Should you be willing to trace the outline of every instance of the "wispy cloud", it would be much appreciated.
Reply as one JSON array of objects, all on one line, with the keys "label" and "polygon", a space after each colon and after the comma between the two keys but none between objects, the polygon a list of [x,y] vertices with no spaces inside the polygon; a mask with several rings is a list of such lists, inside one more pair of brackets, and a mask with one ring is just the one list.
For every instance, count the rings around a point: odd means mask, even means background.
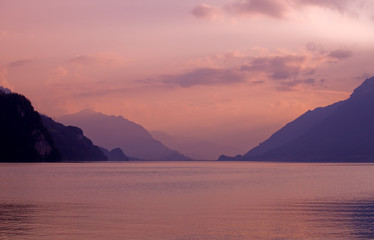
[{"label": "wispy cloud", "polygon": [[[75,92],[75,96],[84,97],[123,94],[130,94],[136,91],[140,92],[144,91],[157,89],[161,91],[166,91],[178,89],[191,89],[195,87],[220,87],[231,86],[241,84],[251,87],[255,87],[258,85],[267,84],[278,91],[293,91],[300,90],[304,88],[324,88],[326,80],[322,80],[318,73],[319,68],[345,60],[353,56],[353,51],[346,49],[338,49],[331,51],[326,50],[318,44],[311,43],[305,46],[300,47],[298,51],[289,51],[284,49],[280,49],[274,52],[265,49],[261,51],[254,50],[249,53],[237,52],[231,52],[223,53],[192,60],[187,64],[189,69],[176,74],[167,74],[159,76],[142,79],[133,82],[129,85],[118,87],[114,87],[104,83],[90,81],[85,90],[81,89]],[[62,65],[55,69],[51,77],[58,83],[62,83],[61,79],[71,78],[74,74],[75,68],[69,65],[70,64],[93,66],[98,62],[97,58],[88,56],[78,56],[69,60],[65,66]]]},{"label": "wispy cloud", "polygon": [[201,4],[192,9],[191,14],[197,18],[200,18],[212,20],[216,20],[221,14],[221,12],[219,8],[211,6],[207,4]]},{"label": "wispy cloud", "polygon": [[7,67],[6,69],[5,67],[0,70],[0,86],[6,88],[7,88],[13,91],[14,89],[14,88],[9,82],[7,77],[8,75]]},{"label": "wispy cloud", "polygon": [[353,52],[349,50],[339,49],[332,51],[328,54],[328,58],[329,57],[335,60],[342,60],[347,59],[353,56]]},{"label": "wispy cloud", "polygon": [[68,76],[69,72],[64,66],[60,65],[53,69],[49,75],[48,83],[49,82],[51,84],[59,84],[64,77]]},{"label": "wispy cloud", "polygon": [[309,73],[314,70],[303,66],[306,60],[306,56],[296,55],[284,55],[282,56],[277,56],[257,57],[252,60],[249,64],[241,66],[240,70],[250,72],[256,72],[265,73],[271,79],[276,80],[293,79],[301,74],[305,74]]},{"label": "wispy cloud", "polygon": [[287,6],[284,1],[274,0],[241,0],[225,6],[224,9],[231,14],[238,15],[246,15],[250,16],[255,15],[262,15],[275,18],[285,18],[287,11]]},{"label": "wispy cloud", "polygon": [[34,59],[21,59],[19,60],[18,60],[11,62],[7,65],[10,68],[15,68],[22,67],[34,62]]},{"label": "wispy cloud", "polygon": [[[354,13],[354,8],[359,7],[365,6],[368,0],[357,0],[353,1],[347,0],[237,0],[222,7],[222,11],[232,16],[261,16],[274,18],[279,19],[286,19],[290,17],[291,13],[300,11],[300,9],[314,7],[329,9],[333,11],[337,11],[342,14],[345,13]],[[217,11],[218,8],[209,5],[209,9],[214,9]],[[202,5],[198,5],[195,9],[200,6]]]},{"label": "wispy cloud", "polygon": [[124,58],[117,56],[113,54],[103,53],[98,53],[100,54],[84,55],[78,55],[68,60],[68,63],[76,65],[85,66],[99,65],[112,66],[119,66],[123,65],[127,62]]},{"label": "wispy cloud", "polygon": [[245,76],[239,72],[232,69],[223,69],[205,68],[201,68],[203,69],[198,69],[185,73],[178,75],[171,75],[162,77],[161,81],[165,83],[179,86],[185,88],[199,85],[203,85],[207,86],[212,85],[221,85],[234,84],[239,83],[247,81],[246,80]]},{"label": "wispy cloud", "polygon": [[336,10],[342,13],[351,10],[350,8],[350,4],[355,3],[363,2],[365,1],[355,0],[357,1],[345,0],[293,0],[293,3],[298,5],[307,6],[314,6]]},{"label": "wispy cloud", "polygon": [[[314,44],[309,44],[303,47],[297,52],[290,52],[280,49],[278,53],[266,53],[259,56],[251,56],[238,53],[232,54],[219,54],[201,59],[197,61],[196,68],[181,74],[163,76],[157,81],[164,84],[178,86],[185,88],[197,86],[230,85],[241,83],[246,83],[254,85],[257,83],[261,84],[266,82],[275,84],[277,90],[282,91],[288,91],[295,90],[295,86],[306,85],[316,87],[322,86],[324,81],[315,80],[315,75],[321,65],[331,64],[343,61],[353,56],[353,51],[346,49],[339,49],[331,51],[324,50],[321,46]],[[229,60],[237,65],[224,65]],[[151,79],[146,82],[151,85]]]},{"label": "wispy cloud", "polygon": [[323,85],[326,80],[324,79],[320,79],[318,82],[316,79],[312,78],[306,78],[308,79],[298,80],[282,81],[276,88],[276,90],[281,91],[295,91],[298,86],[303,85],[313,86],[316,87],[323,86]]}]

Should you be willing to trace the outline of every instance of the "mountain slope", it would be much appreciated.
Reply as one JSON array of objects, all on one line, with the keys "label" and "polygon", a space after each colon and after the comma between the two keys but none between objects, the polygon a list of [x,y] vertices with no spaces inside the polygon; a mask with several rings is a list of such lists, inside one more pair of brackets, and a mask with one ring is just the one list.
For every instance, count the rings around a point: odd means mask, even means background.
[{"label": "mountain slope", "polygon": [[98,146],[93,145],[92,141],[83,135],[83,131],[79,128],[72,126],[64,126],[63,124],[56,122],[50,118],[42,115],[42,120],[44,125],[50,133],[56,146],[59,150],[61,154],[61,161],[104,161],[108,160],[108,159]]},{"label": "mountain slope", "polygon": [[282,128],[271,136],[270,138],[248,152],[244,157],[255,157],[264,153],[271,150],[275,149],[300,137],[317,124],[321,122],[333,113],[343,102],[338,102],[323,108],[321,107],[315,109],[311,111],[310,110],[305,113],[299,117],[295,120],[287,124]]},{"label": "mountain slope", "polygon": [[34,109],[29,100],[25,97],[16,93],[12,93],[8,90],[1,88],[0,93],[0,161],[13,162],[53,162],[61,160],[59,151],[57,149],[48,131],[42,123],[41,117]]},{"label": "mountain slope", "polygon": [[106,149],[101,147],[101,151],[105,154],[109,161],[129,161],[129,160],[125,154],[123,153],[122,149],[118,148],[115,148],[110,151]]},{"label": "mountain slope", "polygon": [[151,133],[153,137],[159,140],[164,144],[169,147],[175,149],[185,155],[190,157],[194,159],[205,160],[212,160],[217,159],[219,155],[223,153],[228,154],[232,154],[240,151],[239,149],[229,146],[193,137],[183,137],[173,136],[163,132],[159,131],[152,131]]},{"label": "mountain slope", "polygon": [[160,142],[154,139],[148,131],[141,126],[120,116],[110,116],[95,112],[91,110],[84,110],[74,114],[64,116],[58,119],[65,124],[74,125],[81,127],[89,138],[91,138],[95,143],[108,149],[111,149],[119,147],[129,156],[145,160],[190,160],[188,157],[184,156],[176,151],[169,149]]},{"label": "mountain slope", "polygon": [[251,150],[243,156],[238,156],[232,159],[222,156],[219,160],[246,160],[269,161],[321,162],[374,162],[374,78],[367,79],[366,81],[355,90],[349,99],[323,108],[318,108],[312,111],[309,111],[294,121],[288,124],[273,135],[263,143]]}]

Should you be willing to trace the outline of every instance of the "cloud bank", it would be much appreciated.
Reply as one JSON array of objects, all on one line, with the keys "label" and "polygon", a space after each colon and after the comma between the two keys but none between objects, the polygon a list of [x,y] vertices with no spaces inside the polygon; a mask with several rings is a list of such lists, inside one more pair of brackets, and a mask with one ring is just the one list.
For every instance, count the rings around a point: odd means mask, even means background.
[{"label": "cloud bank", "polygon": [[[353,54],[352,50],[342,49],[338,49],[331,51],[322,50],[323,48],[313,44],[309,44],[297,52],[293,52],[281,51],[277,53],[257,56],[246,56],[243,54],[237,54],[234,56],[231,54],[224,54],[203,59],[206,61],[207,67],[202,67],[203,63],[200,59],[197,61],[199,66],[189,71],[180,74],[163,76],[158,81],[169,86],[176,86],[186,88],[197,86],[232,85],[234,84],[245,83],[253,85],[267,83],[275,84],[275,88],[280,91],[293,91],[297,86],[304,85],[318,87],[322,86],[325,80],[317,80],[315,75],[321,65],[332,64],[351,58]],[[225,67],[219,63],[225,58],[238,61],[235,66]],[[214,61],[219,62],[215,67]]]},{"label": "cloud bank", "polygon": [[[345,13],[347,12],[352,13],[354,7],[363,7],[369,0],[356,0],[352,1],[346,0],[237,0],[232,3],[227,4],[222,7],[222,11],[232,16],[262,16],[280,19],[287,19],[292,12],[297,12],[304,8],[317,7]],[[195,7],[192,12],[195,17],[211,19],[209,16],[213,15],[213,11],[218,12],[218,8],[204,4]]]}]

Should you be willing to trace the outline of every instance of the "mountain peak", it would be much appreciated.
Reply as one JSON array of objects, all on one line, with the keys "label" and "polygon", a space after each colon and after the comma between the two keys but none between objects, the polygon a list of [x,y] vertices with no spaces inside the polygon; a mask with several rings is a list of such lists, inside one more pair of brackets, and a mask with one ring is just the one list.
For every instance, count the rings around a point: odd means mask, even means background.
[{"label": "mountain peak", "polygon": [[221,160],[291,161],[306,162],[374,162],[374,150],[373,146],[374,138],[374,128],[372,123],[374,122],[374,77],[365,80],[353,93],[349,99],[333,104],[329,106],[309,111],[293,121],[289,123],[272,135],[268,140],[254,148],[242,157],[232,158],[226,158],[222,157]]},{"label": "mountain peak", "polygon": [[373,77],[366,79],[361,85],[354,90],[351,96],[351,98],[371,98],[369,99],[374,98],[374,77]]},{"label": "mountain peak", "polygon": [[85,115],[91,115],[97,113],[93,110],[88,108],[84,108],[86,109],[83,109],[76,113],[74,114]]},{"label": "mountain peak", "polygon": [[1,85],[0,88],[0,94],[11,94],[12,92],[10,89],[2,87]]}]

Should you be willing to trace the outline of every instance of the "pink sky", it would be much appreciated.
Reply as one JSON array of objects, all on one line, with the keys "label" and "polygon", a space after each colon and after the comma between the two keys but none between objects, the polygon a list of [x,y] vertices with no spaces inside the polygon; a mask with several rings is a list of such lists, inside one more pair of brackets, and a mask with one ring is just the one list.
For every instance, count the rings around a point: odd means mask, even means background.
[{"label": "pink sky", "polygon": [[108,114],[121,115],[142,125],[149,130],[158,130],[181,136],[193,136],[237,146],[244,152],[265,139],[273,132],[307,110],[347,98],[352,90],[367,77],[374,75],[374,3],[370,0],[188,0],[183,1],[167,0],[149,1],[105,0],[66,0],[62,1],[46,0],[0,0],[0,85],[7,87],[30,98],[37,110],[51,116],[58,116],[88,108]]}]

